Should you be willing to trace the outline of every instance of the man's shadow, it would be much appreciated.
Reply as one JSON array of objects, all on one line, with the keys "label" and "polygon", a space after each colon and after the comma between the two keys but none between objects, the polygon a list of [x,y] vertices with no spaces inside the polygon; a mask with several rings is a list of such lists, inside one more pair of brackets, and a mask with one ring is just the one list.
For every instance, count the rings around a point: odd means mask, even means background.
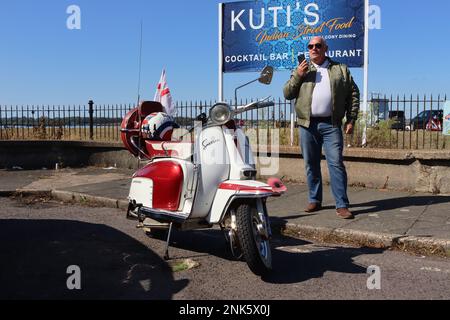
[{"label": "man's shadow", "polygon": [[273,271],[268,275],[262,278],[265,282],[277,284],[286,284],[301,283],[316,278],[322,277],[325,273],[330,271],[342,273],[359,274],[367,274],[367,268],[354,263],[354,258],[361,255],[372,254],[381,254],[384,250],[380,249],[358,248],[347,248],[335,246],[333,247],[328,246],[324,248],[305,248],[309,242],[295,239],[287,237],[283,237],[281,244],[276,248],[272,248],[273,262]]},{"label": "man's shadow", "polygon": [[361,248],[327,247],[323,249],[314,250],[304,249],[310,242],[283,235],[282,232],[291,219],[298,219],[304,217],[310,217],[317,214],[293,214],[293,215],[281,217],[271,217],[271,223],[273,232],[279,240],[276,247],[272,249],[273,259],[273,272],[262,280],[271,283],[298,283],[306,281],[310,279],[322,277],[325,272],[332,271],[346,273],[358,273],[365,274],[367,269],[358,265],[353,262],[354,258],[360,255],[369,254],[380,254],[385,250],[379,249]]},{"label": "man's shadow", "polygon": [[[0,299],[15,299],[45,300],[49,299],[68,300],[94,300],[101,299],[142,300],[167,300],[172,298],[173,294],[183,289],[187,284],[187,280],[175,281],[171,269],[167,263],[142,243],[119,231],[108,226],[67,220],[0,220],[0,281],[1,285]],[[79,272],[69,268],[71,266],[79,267]]]},{"label": "man's shadow", "polygon": [[[384,211],[392,210],[414,206],[426,206],[434,204],[450,203],[450,196],[431,196],[415,196],[395,198],[388,199],[376,200],[364,203],[355,204],[351,205],[352,211],[354,215],[357,215],[373,213],[378,213]],[[370,208],[358,209],[356,209],[360,207],[368,207]]]}]

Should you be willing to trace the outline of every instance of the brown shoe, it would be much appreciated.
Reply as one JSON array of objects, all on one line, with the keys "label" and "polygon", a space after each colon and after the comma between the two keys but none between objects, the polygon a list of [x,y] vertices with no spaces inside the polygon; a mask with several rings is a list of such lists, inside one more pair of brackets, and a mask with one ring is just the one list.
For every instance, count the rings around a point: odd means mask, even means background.
[{"label": "brown shoe", "polygon": [[348,208],[341,208],[337,209],[337,216],[343,219],[354,219],[354,215],[350,212]]},{"label": "brown shoe", "polygon": [[309,203],[307,207],[306,207],[304,211],[308,213],[316,212],[321,210],[322,208],[321,203]]}]

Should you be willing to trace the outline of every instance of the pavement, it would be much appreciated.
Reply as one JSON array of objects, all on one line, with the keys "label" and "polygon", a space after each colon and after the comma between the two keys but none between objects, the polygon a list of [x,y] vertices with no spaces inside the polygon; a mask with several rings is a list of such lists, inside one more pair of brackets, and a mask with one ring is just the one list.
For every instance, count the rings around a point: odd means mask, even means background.
[{"label": "pavement", "polygon": [[[324,188],[323,210],[310,214],[302,212],[308,201],[307,186],[302,184],[287,184],[288,192],[280,198],[270,198],[267,204],[274,231],[297,238],[325,243],[354,245],[364,247],[398,250],[420,255],[450,257],[450,195],[434,195],[426,193],[417,193],[349,187],[348,193],[352,204],[350,209],[355,215],[355,220],[344,220],[337,217],[329,186]],[[125,210],[127,206],[127,198],[133,170],[114,168],[87,167],[78,169],[66,168],[58,170],[47,169],[28,171],[17,168],[13,170],[0,170],[0,196],[10,196],[14,194],[48,194],[61,201],[88,203]]]}]

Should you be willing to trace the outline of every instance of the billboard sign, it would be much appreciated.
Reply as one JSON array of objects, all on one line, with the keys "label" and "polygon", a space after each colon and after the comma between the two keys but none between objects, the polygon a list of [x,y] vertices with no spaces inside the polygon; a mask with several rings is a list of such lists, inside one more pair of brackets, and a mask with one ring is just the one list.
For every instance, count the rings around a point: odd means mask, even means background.
[{"label": "billboard sign", "polygon": [[443,125],[443,134],[446,135],[450,135],[450,101],[446,101],[444,105]]},{"label": "billboard sign", "polygon": [[327,55],[334,60],[346,64],[350,67],[362,67],[364,63],[364,0],[312,0],[306,1],[284,0],[259,0],[255,1],[247,1],[224,3],[222,7],[222,28],[223,72],[233,72],[258,71],[267,65],[273,66],[276,70],[292,70],[298,65],[297,56],[302,53],[309,59],[307,47],[310,40],[315,36],[321,36],[327,41],[329,48]]}]

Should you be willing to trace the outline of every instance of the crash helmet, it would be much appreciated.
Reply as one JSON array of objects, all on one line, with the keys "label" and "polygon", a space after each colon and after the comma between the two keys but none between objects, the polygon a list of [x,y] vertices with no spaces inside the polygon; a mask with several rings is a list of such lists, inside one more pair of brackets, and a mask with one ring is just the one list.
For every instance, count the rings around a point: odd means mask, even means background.
[{"label": "crash helmet", "polygon": [[152,140],[157,141],[170,141],[172,137],[173,131],[175,128],[179,128],[179,124],[176,124],[172,117],[167,114],[163,112],[156,112],[149,115],[142,121],[141,130],[144,139]]}]

